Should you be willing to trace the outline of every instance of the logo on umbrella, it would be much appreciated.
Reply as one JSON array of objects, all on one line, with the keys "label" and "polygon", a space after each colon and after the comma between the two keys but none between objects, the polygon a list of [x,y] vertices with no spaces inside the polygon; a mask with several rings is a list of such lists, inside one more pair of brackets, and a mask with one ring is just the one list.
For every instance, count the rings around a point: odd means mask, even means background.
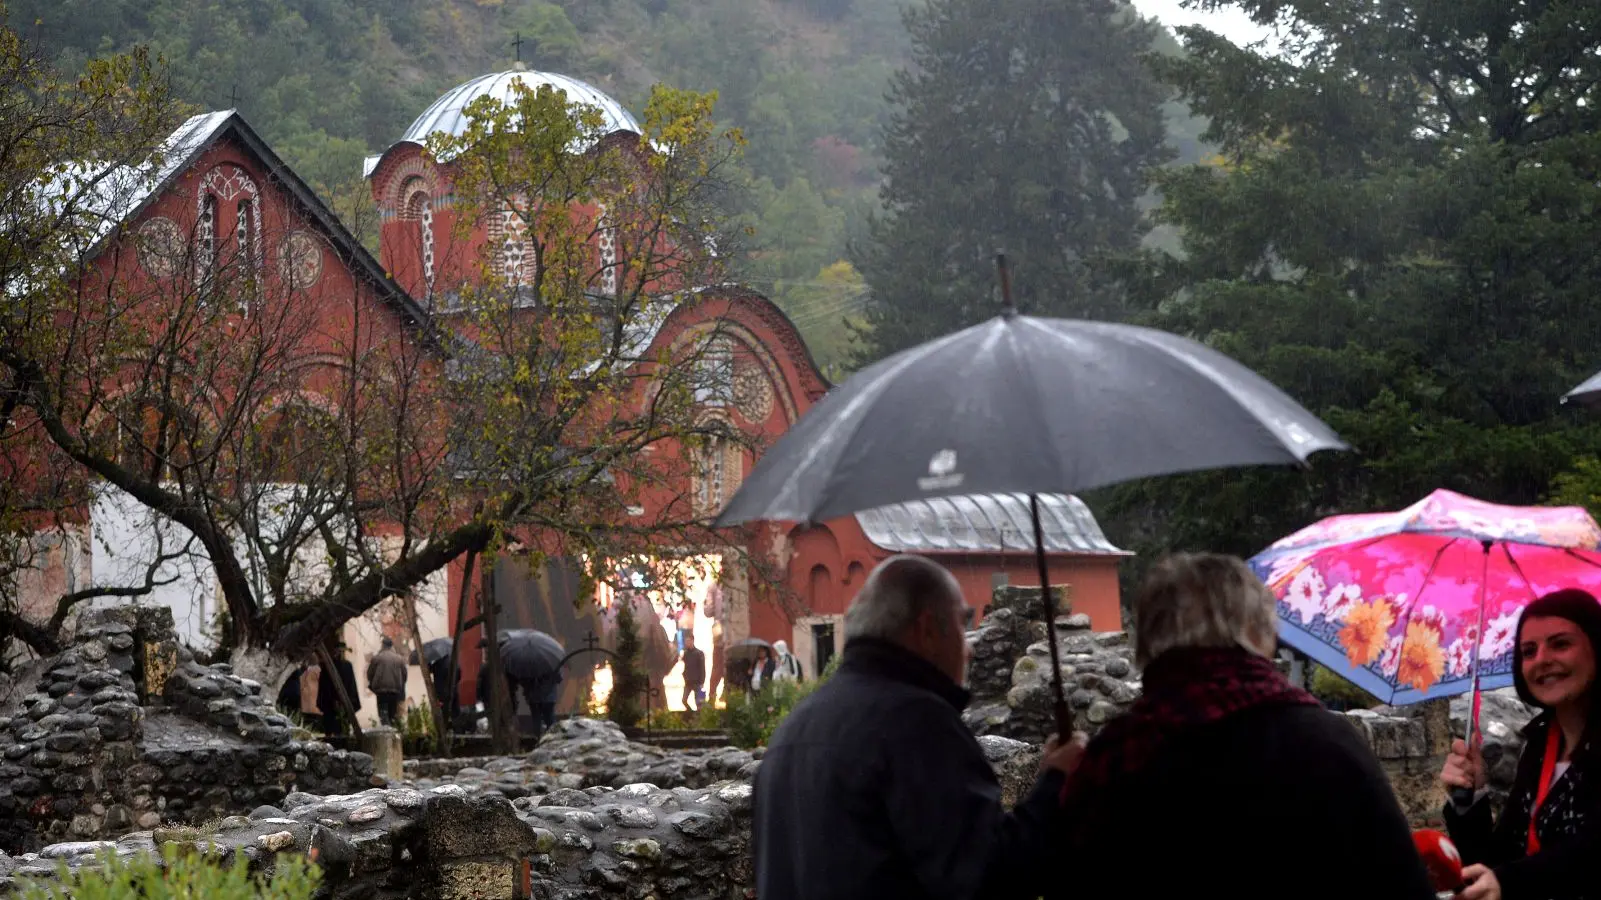
[{"label": "logo on umbrella", "polygon": [[917,483],[920,489],[927,491],[954,488],[960,486],[964,479],[964,475],[955,471],[957,464],[957,455],[954,449],[942,449],[932,456],[928,465],[928,476],[918,479]]}]

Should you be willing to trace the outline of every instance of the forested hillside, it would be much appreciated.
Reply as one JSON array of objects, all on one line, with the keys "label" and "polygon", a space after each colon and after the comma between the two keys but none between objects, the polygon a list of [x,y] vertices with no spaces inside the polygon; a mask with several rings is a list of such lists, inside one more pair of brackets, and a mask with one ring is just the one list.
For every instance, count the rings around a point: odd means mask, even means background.
[{"label": "forested hillside", "polygon": [[[742,128],[749,142],[743,173],[748,188],[741,213],[752,229],[753,252],[742,274],[789,309],[827,364],[845,358],[843,316],[859,309],[864,288],[846,259],[846,243],[865,234],[866,215],[877,207],[883,133],[890,116],[886,96],[892,72],[906,64],[908,43],[900,12],[903,0],[10,0],[12,23],[70,72],[89,58],[144,42],[166,57],[181,96],[200,107],[237,107],[303,177],[344,204],[361,202],[360,158],[386,148],[425,107],[451,86],[478,75],[510,67],[517,53],[530,68],[558,71],[588,80],[637,110],[655,81],[719,93],[718,118]],[[1196,159],[1198,126],[1176,105],[1168,110],[1178,162]],[[1162,32],[1161,49],[1176,51],[1176,44]]]}]

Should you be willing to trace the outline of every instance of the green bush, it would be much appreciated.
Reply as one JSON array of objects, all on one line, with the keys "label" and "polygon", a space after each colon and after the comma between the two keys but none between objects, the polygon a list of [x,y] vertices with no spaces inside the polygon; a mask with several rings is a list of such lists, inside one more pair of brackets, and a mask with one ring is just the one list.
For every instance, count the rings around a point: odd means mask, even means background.
[{"label": "green bush", "polygon": [[1380,701],[1351,682],[1338,675],[1333,671],[1321,665],[1315,665],[1309,680],[1309,691],[1332,708],[1347,709],[1367,709],[1380,705]]},{"label": "green bush", "polygon": [[803,682],[775,681],[765,686],[756,694],[732,696],[725,711],[730,740],[737,746],[748,748],[765,746],[782,721],[799,702],[812,693],[836,671],[840,657],[835,656],[820,677]]},{"label": "green bush", "polygon": [[435,750],[436,740],[433,717],[426,705],[409,705],[400,726],[404,751],[407,756],[426,755]]},{"label": "green bush", "polygon": [[320,870],[301,855],[280,855],[271,876],[251,876],[244,854],[236,854],[229,865],[220,860],[208,860],[193,852],[181,852],[168,848],[160,861],[146,853],[121,860],[109,853],[100,857],[100,865],[69,872],[64,861],[59,865],[57,881],[22,880],[19,886],[22,900],[310,900],[320,883]]},{"label": "green bush", "polygon": [[643,647],[630,602],[620,602],[616,621],[617,637],[615,656],[611,663],[613,678],[611,691],[607,701],[607,717],[625,730],[636,726],[643,716],[642,702],[648,681],[642,667]]}]

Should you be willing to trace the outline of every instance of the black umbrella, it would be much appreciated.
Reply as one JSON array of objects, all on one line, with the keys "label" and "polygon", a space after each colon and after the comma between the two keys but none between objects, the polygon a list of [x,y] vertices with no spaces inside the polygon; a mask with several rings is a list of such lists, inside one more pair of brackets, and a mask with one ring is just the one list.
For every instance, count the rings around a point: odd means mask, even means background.
[{"label": "black umbrella", "polygon": [[[449,638],[437,638],[424,643],[421,649],[422,664],[429,666],[446,658],[450,655],[453,641]],[[414,665],[419,664],[419,652],[414,649],[411,654],[409,662]]]},{"label": "black umbrella", "polygon": [[1601,372],[1598,372],[1570,391],[1562,398],[1563,402],[1574,401],[1587,406],[1594,406],[1601,405]]},{"label": "black umbrella", "polygon": [[499,634],[499,646],[503,670],[508,677],[521,681],[529,681],[541,679],[557,671],[566,652],[562,645],[554,638],[543,632],[530,629],[502,630]]},{"label": "black umbrella", "polygon": [[[1029,494],[1041,584],[1049,584],[1037,494],[1078,492],[1145,477],[1255,464],[1303,464],[1314,451],[1347,447],[1330,428],[1258,374],[1199,342],[1153,329],[1108,323],[1027,317],[1015,313],[1001,259],[1004,314],[994,319],[894,355],[852,376],[811,409],[762,457],[714,523],[719,528],[757,520],[819,522],[871,508],[942,496],[1016,492]],[[1058,729],[1070,725],[1061,679],[1055,628],[1049,628]],[[1047,623],[1055,620],[1054,595],[1042,589]]]},{"label": "black umbrella", "polygon": [[768,642],[755,638],[747,638],[736,643],[725,649],[725,657],[727,661],[742,661],[748,659],[754,659],[757,655],[759,649],[766,648],[772,654],[772,647]]}]

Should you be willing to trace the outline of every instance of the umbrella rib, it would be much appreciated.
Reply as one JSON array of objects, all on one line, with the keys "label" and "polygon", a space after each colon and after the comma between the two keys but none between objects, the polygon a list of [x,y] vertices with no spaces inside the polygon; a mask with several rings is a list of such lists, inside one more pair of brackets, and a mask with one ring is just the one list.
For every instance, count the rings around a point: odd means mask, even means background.
[{"label": "umbrella rib", "polygon": [[1566,554],[1584,563],[1593,567],[1601,568],[1601,564],[1593,560],[1587,558],[1579,554],[1572,548],[1563,548]]},{"label": "umbrella rib", "polygon": [[[1507,560],[1520,579],[1524,583],[1530,594],[1531,598],[1538,599],[1533,584],[1527,577],[1522,568],[1510,551],[1511,542],[1500,542],[1500,546]],[[1567,552],[1571,553],[1573,551],[1569,550]]]},{"label": "umbrella rib", "polygon": [[[1406,630],[1414,613],[1421,605],[1422,598],[1445,552],[1461,538],[1452,537],[1436,551],[1434,558],[1420,584],[1417,594],[1407,609],[1400,623],[1402,643],[1400,649],[1404,651],[1406,643]],[[1400,685],[1392,685],[1392,690],[1398,691]],[[1381,677],[1387,677],[1380,671]]]}]

